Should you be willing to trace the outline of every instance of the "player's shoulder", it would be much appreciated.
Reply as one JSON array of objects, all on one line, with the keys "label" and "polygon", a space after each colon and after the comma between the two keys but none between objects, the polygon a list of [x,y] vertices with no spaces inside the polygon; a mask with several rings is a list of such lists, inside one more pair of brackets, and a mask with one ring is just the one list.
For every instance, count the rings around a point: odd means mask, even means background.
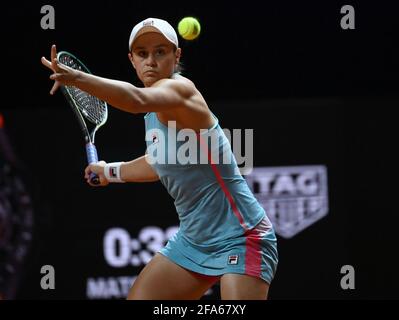
[{"label": "player's shoulder", "polygon": [[170,78],[165,78],[157,81],[153,86],[164,86],[183,85],[190,86],[195,87],[195,86],[194,82],[189,79],[188,78],[176,73],[177,74],[173,74]]},{"label": "player's shoulder", "polygon": [[154,86],[161,87],[167,87],[186,94],[190,95],[194,94],[197,90],[193,81],[179,74],[174,74],[171,78],[163,79],[158,81]]},{"label": "player's shoulder", "polygon": [[175,80],[175,81],[184,83],[192,86],[195,87],[195,85],[193,81],[186,77],[185,77],[178,73],[176,73],[172,76],[171,80]]}]

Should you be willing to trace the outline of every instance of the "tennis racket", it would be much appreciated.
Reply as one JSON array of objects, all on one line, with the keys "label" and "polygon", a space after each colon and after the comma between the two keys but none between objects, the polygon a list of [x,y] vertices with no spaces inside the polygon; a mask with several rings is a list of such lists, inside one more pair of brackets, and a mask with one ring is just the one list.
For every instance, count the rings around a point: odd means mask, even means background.
[{"label": "tennis racket", "polygon": [[[106,102],[99,99],[73,86],[61,86],[61,90],[68,101],[77,118],[84,136],[86,144],[86,148],[87,160],[89,164],[98,162],[98,157],[96,148],[94,143],[96,131],[106,122],[108,114],[108,110]],[[65,51],[62,51],[57,54],[57,60],[61,63],[67,66],[90,74],[91,73],[87,67],[77,58],[72,54]],[[99,184],[100,182],[99,178],[96,174],[92,173],[90,175],[90,182],[94,184]]]}]

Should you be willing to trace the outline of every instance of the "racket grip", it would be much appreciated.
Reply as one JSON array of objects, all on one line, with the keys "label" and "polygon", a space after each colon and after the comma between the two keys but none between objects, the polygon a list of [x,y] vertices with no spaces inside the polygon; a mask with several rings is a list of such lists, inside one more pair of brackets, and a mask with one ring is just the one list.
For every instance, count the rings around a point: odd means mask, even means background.
[{"label": "racket grip", "polygon": [[[86,148],[87,158],[89,164],[96,163],[98,162],[98,157],[96,148],[94,144],[90,142],[86,144]],[[99,176],[94,173],[90,173],[90,181],[91,183],[96,185],[100,183]]]}]

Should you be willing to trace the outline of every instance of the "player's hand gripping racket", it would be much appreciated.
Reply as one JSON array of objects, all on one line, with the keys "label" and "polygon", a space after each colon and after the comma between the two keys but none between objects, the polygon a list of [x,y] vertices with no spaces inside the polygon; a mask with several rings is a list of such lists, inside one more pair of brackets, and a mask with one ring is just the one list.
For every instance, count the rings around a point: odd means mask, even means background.
[{"label": "player's hand gripping racket", "polygon": [[[88,163],[90,164],[98,162],[98,157],[96,148],[94,144],[95,136],[96,131],[106,122],[108,114],[106,102],[99,99],[73,86],[62,86],[61,89],[68,101],[77,118],[82,130],[86,144],[86,150]],[[79,70],[87,73],[91,73],[83,63],[72,54],[64,51],[62,51],[57,54],[57,60],[61,63],[71,68]],[[90,182],[93,184],[99,184],[100,182],[99,178],[96,174],[92,173],[90,175]]]}]

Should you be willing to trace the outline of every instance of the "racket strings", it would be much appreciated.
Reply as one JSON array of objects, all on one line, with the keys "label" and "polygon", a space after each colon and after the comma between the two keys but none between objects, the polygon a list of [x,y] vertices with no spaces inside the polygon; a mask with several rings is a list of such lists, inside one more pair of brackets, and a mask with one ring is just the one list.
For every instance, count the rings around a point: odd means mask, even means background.
[{"label": "racket strings", "polygon": [[[98,125],[102,124],[106,119],[107,115],[107,108],[106,103],[95,97],[80,89],[73,86],[65,86],[81,113],[86,119],[95,124]],[[85,72],[84,68],[77,61],[71,57],[67,55],[63,55],[59,57],[59,62],[71,68]]]},{"label": "racket strings", "polygon": [[75,87],[71,86],[66,86],[66,88],[69,92],[84,117],[91,122],[97,125],[102,123],[107,113],[107,109],[105,103],[101,101],[97,98]]}]

